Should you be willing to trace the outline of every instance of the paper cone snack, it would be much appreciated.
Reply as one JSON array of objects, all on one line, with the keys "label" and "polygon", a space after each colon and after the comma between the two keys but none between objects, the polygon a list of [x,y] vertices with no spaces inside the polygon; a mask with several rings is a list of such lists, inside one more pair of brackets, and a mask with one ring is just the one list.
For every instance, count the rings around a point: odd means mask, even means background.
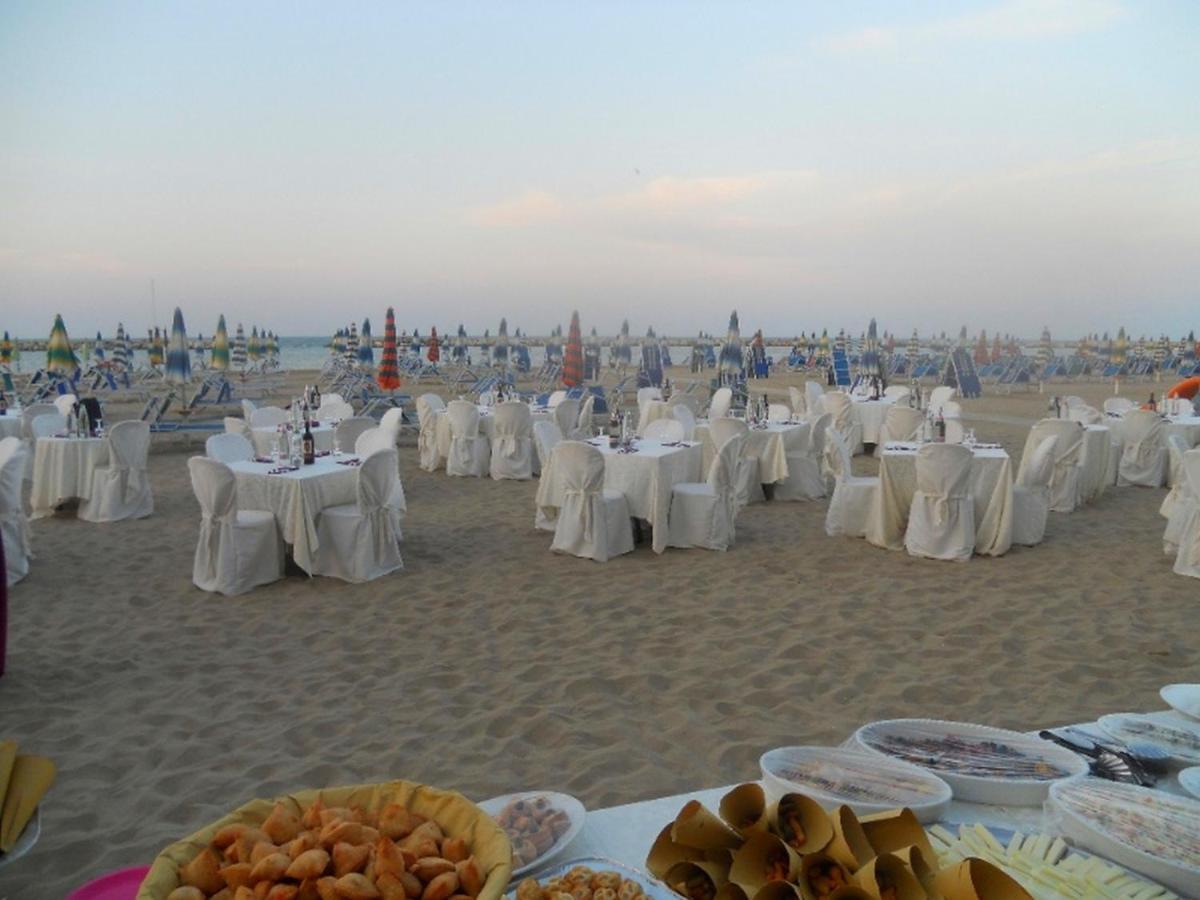
[{"label": "paper cone snack", "polygon": [[671,836],[674,842],[703,850],[712,849],[735,849],[743,843],[740,835],[699,802],[692,800],[685,804],[674,821]]},{"label": "paper cone snack", "polygon": [[792,883],[781,881],[771,881],[762,886],[754,896],[752,900],[800,900],[800,894],[798,888]]},{"label": "paper cone snack", "polygon": [[925,900],[926,894],[919,881],[900,858],[891,854],[884,854],[867,863],[852,876],[855,884],[860,887],[875,900],[883,900],[885,893],[896,900]]},{"label": "paper cone snack", "polygon": [[872,895],[857,886],[850,886],[836,890],[828,896],[828,900],[872,900]]},{"label": "paper cone snack", "polygon": [[693,898],[715,898],[718,892],[728,884],[727,871],[711,863],[703,862],[680,862],[671,867],[663,880],[670,888],[684,897]]},{"label": "paper cone snack", "polygon": [[835,810],[831,818],[834,836],[825,849],[826,853],[852,870],[856,870],[876,855],[858,818],[850,807],[842,805]]},{"label": "paper cone snack", "polygon": [[928,900],[941,900],[941,896],[934,886],[934,881],[937,871],[920,847],[914,845],[897,851],[893,854],[903,861],[918,879],[926,893]]},{"label": "paper cone snack", "polygon": [[919,847],[927,859],[936,859],[932,846],[923,827],[909,808],[873,814],[861,817],[860,822],[869,842],[876,854],[890,853],[911,845]]},{"label": "paper cone snack", "polygon": [[22,755],[17,757],[12,767],[0,815],[0,852],[10,852],[36,809],[40,801],[53,782],[55,775],[55,765],[47,758]]},{"label": "paper cone snack", "polygon": [[2,806],[6,792],[13,765],[14,765],[17,752],[17,742],[12,740],[0,741],[0,806]]},{"label": "paper cone snack", "polygon": [[727,870],[732,866],[733,855],[733,851],[723,848],[702,851],[702,856],[704,861],[714,864]]},{"label": "paper cone snack", "polygon": [[935,889],[947,900],[1031,900],[1031,895],[1014,880],[1000,869],[981,859],[969,858],[954,866],[941,870],[935,877]]},{"label": "paper cone snack", "polygon": [[768,827],[767,805],[763,788],[758,783],[748,783],[737,786],[721,798],[718,811],[724,821],[743,836],[748,836],[751,831],[766,831]]},{"label": "paper cone snack", "polygon": [[828,813],[813,799],[803,794],[789,793],[783,795],[770,813],[772,827],[788,845],[801,854],[813,853],[826,848],[834,836],[834,825]]},{"label": "paper cone snack", "polygon": [[714,900],[749,900],[741,887],[732,882],[728,882],[718,890]]},{"label": "paper cone snack", "polygon": [[800,892],[804,900],[825,900],[835,890],[853,884],[847,867],[827,853],[814,853],[803,857],[800,877],[798,883]]},{"label": "paper cone snack", "polygon": [[660,832],[653,844],[646,859],[646,866],[648,871],[660,880],[664,878],[668,870],[678,862],[705,860],[705,852],[678,844],[671,840],[672,824],[668,824]]},{"label": "paper cone snack", "polygon": [[753,833],[733,856],[733,864],[729,872],[729,879],[742,887],[749,896],[754,897],[767,883],[775,881],[795,881],[801,871],[801,857],[778,837],[770,832],[759,831]]}]

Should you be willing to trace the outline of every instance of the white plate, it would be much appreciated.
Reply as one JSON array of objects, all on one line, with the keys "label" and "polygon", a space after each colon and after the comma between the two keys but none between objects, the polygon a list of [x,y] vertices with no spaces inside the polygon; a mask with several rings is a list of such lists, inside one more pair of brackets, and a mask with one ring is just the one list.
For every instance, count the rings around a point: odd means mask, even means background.
[{"label": "white plate", "polygon": [[1178,775],[1179,782],[1185,791],[1195,797],[1200,798],[1200,766],[1194,766],[1182,770]]},{"label": "white plate", "polygon": [[1145,715],[1133,714],[1111,714],[1100,717],[1096,722],[1102,731],[1127,744],[1149,744],[1167,753],[1174,762],[1185,765],[1200,764],[1200,724],[1193,728],[1183,722],[1168,724],[1157,722]]},{"label": "white plate", "polygon": [[1200,684],[1178,683],[1164,686],[1160,690],[1160,695],[1165,702],[1177,711],[1193,718],[1200,719]]},{"label": "white plate", "polygon": [[27,825],[11,851],[7,853],[0,853],[0,869],[4,868],[29,852],[37,841],[40,835],[41,827],[40,805]]},{"label": "white plate", "polygon": [[[853,737],[855,744],[873,752],[917,765],[932,772],[949,784],[957,800],[997,805],[1038,806],[1044,801],[1053,782],[1086,774],[1088,762],[1072,751],[1030,735],[976,724],[925,719],[897,719],[871,723],[858,728]],[[909,749],[895,746],[896,738],[922,741],[925,745]],[[1031,766],[1048,768],[1046,772],[1030,772]],[[974,767],[966,757],[975,756],[979,765]],[[992,770],[995,774],[982,774],[981,768]],[[892,745],[883,750],[889,738]]]},{"label": "white plate", "polygon": [[570,844],[582,828],[586,815],[586,809],[580,801],[571,795],[548,791],[525,791],[498,796],[478,804],[481,809],[495,819],[509,803],[519,799],[532,800],[538,797],[545,797],[552,807],[563,811],[567,814],[570,824],[568,828],[545,853],[524,865],[514,868],[513,879],[532,872],[550,861]]},{"label": "white plate", "polygon": [[598,873],[608,871],[616,872],[624,878],[638,883],[642,888],[645,896],[653,900],[680,900],[679,895],[672,891],[667,885],[645,872],[627,866],[613,860],[601,857],[583,857],[572,859],[559,864],[539,874],[539,881],[565,875],[572,869],[578,866],[586,867]]}]

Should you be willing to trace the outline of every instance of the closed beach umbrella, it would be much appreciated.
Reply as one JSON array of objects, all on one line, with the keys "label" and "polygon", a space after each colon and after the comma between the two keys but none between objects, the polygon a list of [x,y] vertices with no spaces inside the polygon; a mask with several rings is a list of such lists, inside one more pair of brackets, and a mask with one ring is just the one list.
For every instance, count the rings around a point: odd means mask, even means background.
[{"label": "closed beach umbrella", "polygon": [[246,339],[242,323],[238,323],[235,334],[232,352],[231,362],[234,368],[241,370],[246,369],[247,359]]},{"label": "closed beach umbrella", "polygon": [[330,350],[332,355],[336,357],[343,355],[345,350],[345,334],[344,329],[340,328],[335,331],[330,344]]},{"label": "closed beach umbrella", "polygon": [[247,346],[247,356],[249,360],[256,362],[262,358],[263,354],[263,344],[257,326],[252,326],[251,334]]},{"label": "closed beach umbrella", "polygon": [[427,359],[432,363],[436,363],[440,361],[440,344],[436,328],[434,325],[431,329],[427,347]]},{"label": "closed beach umbrella", "polygon": [[990,358],[990,362],[994,363],[998,363],[1002,355],[1002,347],[999,332],[996,332],[993,337],[991,353]]},{"label": "closed beach umbrella", "polygon": [[47,346],[47,370],[61,374],[71,374],[78,368],[78,362],[71,347],[65,326],[61,314],[57,314],[54,321]]},{"label": "closed beach umbrella", "polygon": [[114,341],[112,365],[119,371],[125,371],[130,365],[131,354],[127,336],[122,323],[119,323]]},{"label": "closed beach umbrella", "polygon": [[567,339],[564,352],[561,379],[564,387],[570,388],[582,386],[584,380],[582,339],[578,311],[573,311],[569,326]]},{"label": "closed beach umbrella", "polygon": [[740,375],[743,362],[738,315],[735,309],[731,313],[726,340],[722,346],[719,358],[719,371],[723,379],[728,378],[735,378]]},{"label": "closed beach umbrella", "polygon": [[869,323],[865,341],[864,349],[860,363],[860,370],[863,376],[868,377],[883,378],[876,320],[872,318]]},{"label": "closed beach umbrella", "polygon": [[1119,366],[1123,366],[1127,361],[1128,341],[1124,326],[1119,328],[1117,337],[1113,347],[1112,362]]},{"label": "closed beach umbrella", "polygon": [[148,331],[148,342],[147,351],[149,364],[153,367],[157,367],[162,365],[164,360],[159,329],[156,327]]},{"label": "closed beach umbrella", "polygon": [[632,351],[630,335],[630,328],[628,320],[623,320],[621,328],[614,346],[615,350],[614,357],[619,364],[627,365],[631,363],[632,355]]},{"label": "closed beach umbrella", "polygon": [[974,352],[974,361],[976,365],[985,365],[989,360],[989,347],[986,334],[986,330],[981,330],[978,340],[977,340]]},{"label": "closed beach umbrella", "polygon": [[908,362],[914,363],[919,355],[919,337],[916,329],[914,329],[908,343],[907,354]]},{"label": "closed beach umbrella", "polygon": [[181,310],[177,306],[174,312],[170,336],[167,348],[165,377],[168,382],[184,384],[191,380],[191,361],[183,318]]},{"label": "closed beach umbrella", "polygon": [[400,379],[398,369],[397,343],[394,312],[393,307],[388,307],[385,319],[385,330],[382,349],[381,360],[376,377],[378,383],[383,390],[393,391],[400,387]]},{"label": "closed beach umbrella", "polygon": [[211,367],[215,370],[224,371],[230,367],[230,351],[226,324],[224,316],[220,314],[211,349]]},{"label": "closed beach umbrella", "polygon": [[359,347],[358,352],[358,360],[363,367],[368,368],[374,364],[374,355],[372,343],[371,327],[368,319],[364,319],[362,327]]},{"label": "closed beach umbrella", "polygon": [[663,371],[661,352],[654,332],[651,327],[646,334],[647,341],[641,347],[642,360],[641,368],[649,386],[661,386]]},{"label": "closed beach umbrella", "polygon": [[1044,327],[1041,338],[1038,354],[1038,359],[1043,365],[1049,362],[1054,356],[1052,341],[1050,332],[1048,327]]},{"label": "closed beach umbrella", "polygon": [[358,355],[359,339],[356,323],[351,323],[346,343],[344,354],[344,359],[348,362],[353,363],[357,362]]},{"label": "closed beach umbrella", "polygon": [[0,342],[0,364],[11,364],[13,357],[13,343],[7,330],[3,332],[3,338]]},{"label": "closed beach umbrella", "polygon": [[92,360],[94,364],[102,364],[106,362],[106,356],[105,347],[101,333],[97,330],[96,338],[92,350]]},{"label": "closed beach umbrella", "polygon": [[460,323],[454,340],[454,344],[452,354],[454,359],[461,362],[466,358],[468,346],[467,334],[464,325]]}]

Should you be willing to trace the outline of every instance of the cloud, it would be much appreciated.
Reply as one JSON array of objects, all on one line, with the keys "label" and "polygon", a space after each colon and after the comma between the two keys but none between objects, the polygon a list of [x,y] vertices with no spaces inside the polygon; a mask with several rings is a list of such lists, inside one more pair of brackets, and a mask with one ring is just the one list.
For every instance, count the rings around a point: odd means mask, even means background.
[{"label": "cloud", "polygon": [[132,269],[127,261],[112,254],[93,251],[35,252],[12,247],[2,247],[0,251],[0,270],[43,272],[61,271],[102,275],[121,275],[129,273]]},{"label": "cloud", "polygon": [[557,219],[563,214],[563,204],[551,193],[539,190],[530,190],[514,198],[494,204],[479,206],[468,210],[467,221],[476,226],[491,228],[507,228],[522,227],[549,222]]},{"label": "cloud", "polygon": [[938,19],[914,25],[874,26],[842,34],[828,36],[817,41],[819,47],[833,53],[853,53],[886,51],[910,44],[976,40],[989,41],[1023,41],[1053,38],[1102,29],[1120,19],[1126,13],[1118,0],[1007,0],[998,5],[972,13]]}]

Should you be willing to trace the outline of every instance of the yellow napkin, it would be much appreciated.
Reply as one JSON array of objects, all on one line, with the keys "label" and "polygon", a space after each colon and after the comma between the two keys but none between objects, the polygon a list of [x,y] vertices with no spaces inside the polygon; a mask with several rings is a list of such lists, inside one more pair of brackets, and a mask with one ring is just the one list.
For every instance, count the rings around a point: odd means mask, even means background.
[{"label": "yellow napkin", "polygon": [[13,740],[0,741],[0,807],[2,807],[17,751],[17,743]]},{"label": "yellow napkin", "polygon": [[10,852],[36,809],[39,802],[54,780],[56,766],[47,758],[22,755],[16,757],[0,812],[0,852]]}]

